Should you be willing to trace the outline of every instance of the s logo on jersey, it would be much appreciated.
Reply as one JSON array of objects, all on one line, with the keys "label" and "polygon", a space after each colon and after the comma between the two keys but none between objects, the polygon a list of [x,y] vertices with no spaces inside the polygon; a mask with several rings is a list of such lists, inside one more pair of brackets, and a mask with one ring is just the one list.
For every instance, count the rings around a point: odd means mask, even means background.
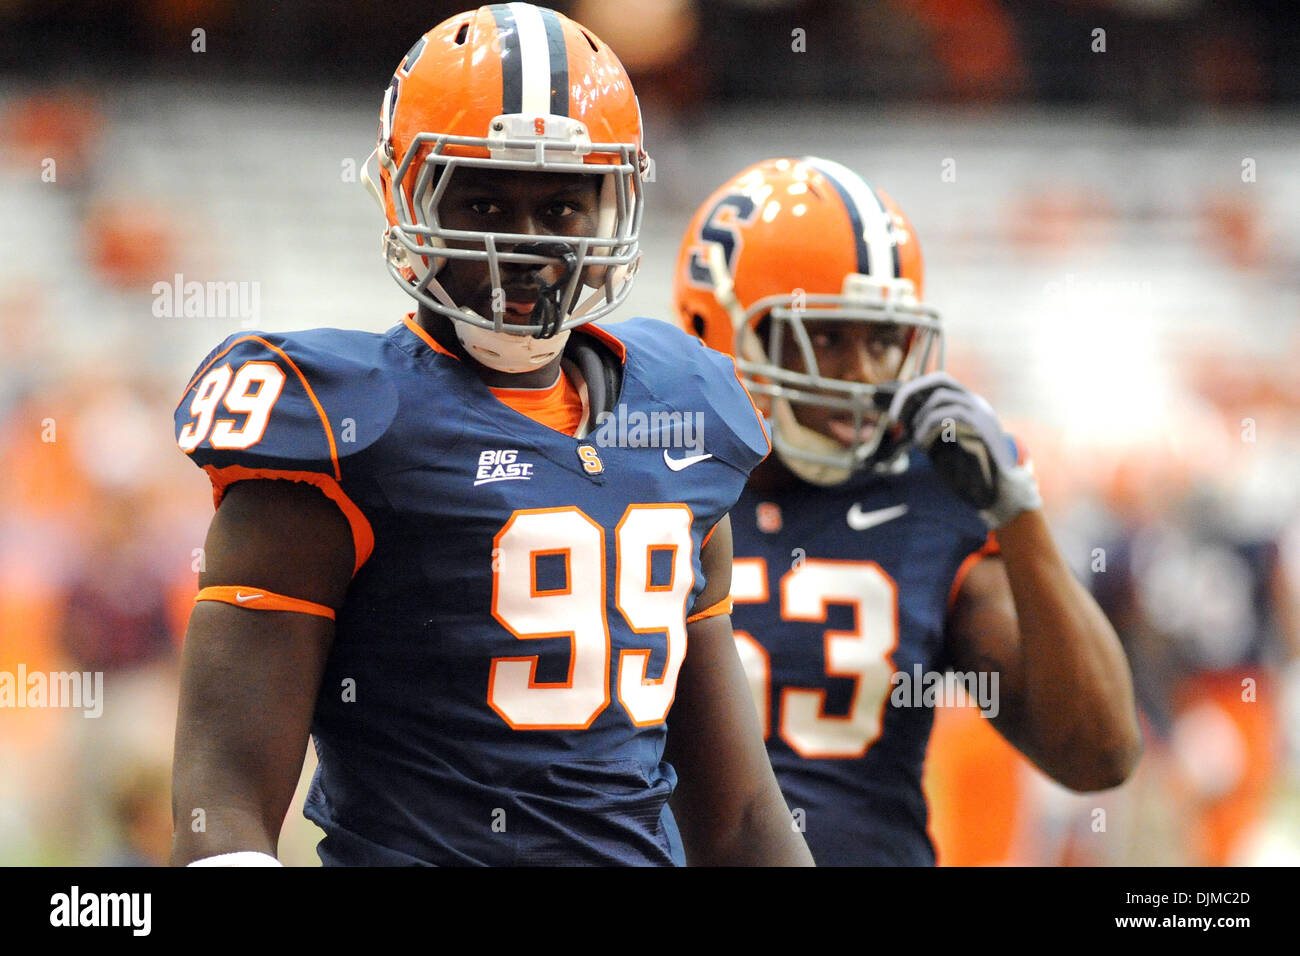
[{"label": "s logo on jersey", "polygon": [[502,449],[498,450],[482,450],[479,455],[475,486],[493,482],[515,480],[529,480],[532,476],[533,464],[516,460],[519,452],[515,449]]}]

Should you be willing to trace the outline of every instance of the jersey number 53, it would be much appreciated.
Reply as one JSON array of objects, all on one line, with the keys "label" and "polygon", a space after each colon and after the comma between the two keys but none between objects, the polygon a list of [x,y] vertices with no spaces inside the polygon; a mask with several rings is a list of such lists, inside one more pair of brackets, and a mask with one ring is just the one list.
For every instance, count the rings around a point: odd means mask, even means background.
[{"label": "jersey number 53", "polygon": [[[779,700],[780,737],[802,758],[859,758],[881,734],[885,702],[891,688],[894,669],[890,658],[898,643],[897,588],[892,578],[874,562],[808,559],[782,577],[780,584],[780,611],[783,621],[825,622],[828,603],[847,604],[854,608],[855,625],[851,631],[825,631],[823,641],[824,666],[827,676],[854,679],[854,688],[847,715],[839,716],[825,714],[825,689],[784,687]],[[766,737],[769,733],[770,662],[766,649],[747,632],[737,629],[734,635]],[[767,562],[754,558],[736,558],[733,563],[732,599],[737,605],[768,601]]]}]

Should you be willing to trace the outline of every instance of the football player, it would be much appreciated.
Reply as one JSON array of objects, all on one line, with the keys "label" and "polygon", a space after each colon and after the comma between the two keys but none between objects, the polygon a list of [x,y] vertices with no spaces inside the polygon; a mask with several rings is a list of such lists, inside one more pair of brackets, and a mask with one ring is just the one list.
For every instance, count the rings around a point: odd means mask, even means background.
[{"label": "football player", "polygon": [[1064,563],[1045,524],[1033,474],[988,403],[943,372],[940,316],[923,301],[921,250],[909,223],[892,200],[841,165],[815,158],[762,161],[733,177],[703,203],[686,232],[675,275],[675,302],[682,325],[716,349],[731,352],[770,425],[775,454],[756,470],[732,512],[734,632],[783,792],[819,864],[933,864],[921,778],[935,702],[957,696],[951,670],[1002,734],[1055,780],[1078,791],[1115,787],[1133,768],[1141,747],[1128,666],[1112,628]]},{"label": "football player", "polygon": [[[729,627],[730,541],[726,513],[770,445],[731,361],[664,323],[633,318],[610,332],[590,324],[625,299],[637,262],[646,160],[637,101],[619,60],[594,34],[549,9],[511,2],[460,14],[433,28],[406,53],[384,97],[370,183],[385,209],[384,255],[393,278],[418,302],[418,312],[383,334],[328,329],[232,335],[203,361],[176,410],[178,444],[211,477],[217,506],[186,640],[174,769],[174,864],[271,865],[310,731],[320,762],[303,812],[326,833],[317,850],[324,864],[806,864],[812,861],[785,808],[762,743]],[[665,427],[636,443],[596,431],[618,405],[620,415],[658,414]],[[669,451],[669,423],[690,415],[706,453]]]}]

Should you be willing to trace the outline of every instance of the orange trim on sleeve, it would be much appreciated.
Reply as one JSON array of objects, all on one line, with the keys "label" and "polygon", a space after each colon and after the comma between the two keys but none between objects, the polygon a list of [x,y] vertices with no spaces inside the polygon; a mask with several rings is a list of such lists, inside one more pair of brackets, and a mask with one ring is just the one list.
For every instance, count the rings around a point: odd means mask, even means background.
[{"label": "orange trim on sleeve", "polygon": [[429,333],[414,321],[414,313],[410,313],[402,320],[407,328],[434,351],[450,357],[459,361],[459,357],[439,344]]},{"label": "orange trim on sleeve", "polygon": [[337,481],[324,474],[314,472],[250,468],[237,465],[220,468],[209,465],[203,468],[213,485],[214,508],[218,507],[227,487],[239,481],[253,479],[271,479],[301,481],[314,485],[337,505],[349,522],[353,539],[355,556],[354,577],[374,551],[374,533],[369,521],[343,490]]},{"label": "orange trim on sleeve", "polygon": [[772,447],[771,440],[763,417],[752,397],[740,376],[738,367],[732,359],[734,373],[743,393],[749,401],[759,423],[761,431],[767,444],[767,454],[771,453]]},{"label": "orange trim on sleeve", "polygon": [[190,382],[176,407],[177,409],[206,372],[220,359],[241,342],[254,340],[283,358],[298,377],[321,420],[327,440],[336,480],[341,479],[341,471],[338,459],[337,449],[330,422],[313,389],[305,376],[293,361],[284,351],[258,336],[250,335],[238,338],[205,365]]},{"label": "orange trim on sleeve", "polygon": [[702,552],[717,528],[719,521],[713,525],[702,539],[700,548]]},{"label": "orange trim on sleeve", "polygon": [[709,617],[717,616],[731,613],[733,608],[732,598],[729,594],[727,597],[698,613],[689,616],[685,619],[687,624]]},{"label": "orange trim on sleeve", "polygon": [[947,608],[950,612],[956,601],[962,585],[966,577],[975,564],[983,558],[1000,554],[1000,549],[994,534],[990,532],[984,544],[976,551],[968,555],[960,565],[955,574],[949,593],[947,603]]},{"label": "orange trim on sleeve", "polygon": [[195,602],[208,601],[217,601],[248,609],[262,611],[284,611],[302,613],[325,617],[334,621],[336,617],[334,609],[317,603],[278,594],[262,588],[235,586],[211,586],[201,589],[195,597]]}]

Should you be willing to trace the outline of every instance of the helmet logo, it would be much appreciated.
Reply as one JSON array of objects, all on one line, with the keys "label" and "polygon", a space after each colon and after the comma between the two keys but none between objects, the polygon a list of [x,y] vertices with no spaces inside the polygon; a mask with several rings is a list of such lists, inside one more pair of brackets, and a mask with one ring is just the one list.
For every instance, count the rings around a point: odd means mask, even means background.
[{"label": "helmet logo", "polygon": [[427,42],[427,37],[422,36],[409,50],[399,67],[399,71],[405,73],[409,74],[424,50]]},{"label": "helmet logo", "polygon": [[738,226],[752,224],[758,208],[753,198],[742,193],[731,193],[721,198],[713,207],[700,230],[699,243],[702,248],[692,252],[689,261],[689,278],[692,284],[706,288],[713,288],[712,274],[708,264],[706,249],[708,243],[716,243],[722,247],[728,272],[734,275],[736,262],[742,243]]}]

